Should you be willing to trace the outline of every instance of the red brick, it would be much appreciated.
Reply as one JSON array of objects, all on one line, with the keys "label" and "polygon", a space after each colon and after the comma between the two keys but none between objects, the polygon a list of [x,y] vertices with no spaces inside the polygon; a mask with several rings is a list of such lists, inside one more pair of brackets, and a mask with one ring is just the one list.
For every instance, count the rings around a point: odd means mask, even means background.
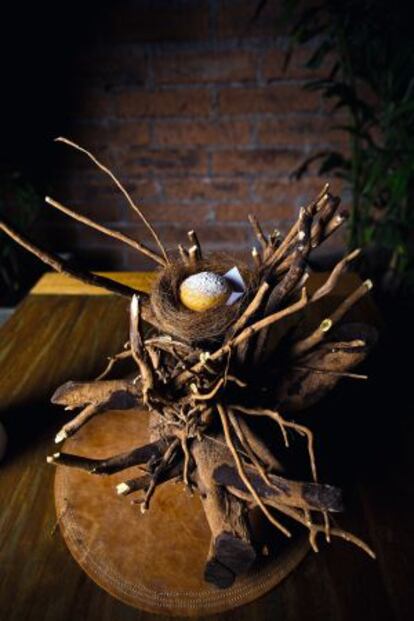
[{"label": "red brick", "polygon": [[320,97],[318,93],[310,92],[303,89],[300,84],[280,84],[262,88],[231,88],[223,89],[220,94],[220,112],[226,114],[288,113],[297,112],[314,112],[318,110],[320,106]]},{"label": "red brick", "polygon": [[[169,222],[158,225],[157,230],[163,243],[169,248],[175,248],[178,243],[188,244],[188,240],[187,233],[190,228],[194,227],[197,232],[201,245],[211,247],[219,247],[226,244],[230,246],[245,248],[249,249],[248,243],[250,234],[250,229],[248,225],[243,223],[243,225],[223,223],[217,226],[217,223],[201,224],[197,222],[196,214],[193,216],[186,206],[185,213],[188,217],[177,224]],[[131,224],[122,228],[121,231],[139,240],[148,239],[148,233],[142,225],[135,225]]]},{"label": "red brick", "polygon": [[[148,123],[144,122],[126,122],[107,125],[93,124],[76,124],[71,131],[71,138],[86,148],[101,151],[107,149],[108,145],[114,148],[121,148],[126,145],[131,146],[141,146],[148,145],[150,136]],[[94,152],[99,158],[100,152]]]},{"label": "red brick", "polygon": [[260,122],[258,130],[258,139],[260,144],[275,146],[299,146],[306,148],[313,146],[334,145],[342,144],[347,141],[347,135],[342,131],[333,129],[333,125],[340,121],[334,118],[312,115],[298,115],[264,120]]},{"label": "red brick", "polygon": [[[279,179],[259,179],[253,182],[253,191],[258,201],[268,202],[277,205],[285,205],[289,209],[293,208],[296,210],[301,206],[308,204],[321,190],[327,179],[320,177],[305,177],[299,180]],[[337,189],[334,184],[332,189],[335,193]]]},{"label": "red brick", "polygon": [[143,116],[148,117],[189,116],[208,116],[211,110],[211,98],[208,90],[200,89],[193,89],[183,90],[173,90],[152,92],[146,91],[124,91],[113,96],[114,100],[115,114],[120,117],[127,118],[139,117]]},{"label": "red brick", "polygon": [[[51,185],[49,193],[52,197],[76,211],[101,222],[118,221],[125,219],[129,208],[125,199],[108,177],[92,175],[80,174],[75,179],[64,177],[60,179],[55,179]],[[160,199],[158,186],[152,179],[139,179],[131,181],[120,177],[128,192],[139,202]],[[50,215],[54,211],[51,207]]]},{"label": "red brick", "polygon": [[181,173],[181,174],[198,173],[206,174],[207,170],[207,154],[201,151],[185,149],[165,150],[148,150],[137,148],[131,148],[126,150],[121,159],[120,165],[124,175],[130,175],[150,173],[161,173],[165,175]]},{"label": "red brick", "polygon": [[307,48],[300,47],[294,51],[286,68],[284,68],[286,59],[286,51],[279,49],[273,49],[266,51],[262,67],[262,75],[267,81],[283,79],[282,80],[290,79],[309,80],[326,77],[333,66],[334,60],[332,55],[327,56],[319,68],[308,68],[305,66],[312,56],[312,50]]},{"label": "red brick", "polygon": [[154,60],[154,73],[156,83],[164,84],[187,83],[233,82],[251,81],[256,79],[256,57],[254,53],[242,51],[208,52],[196,52],[192,51],[179,54],[159,57]]},{"label": "red brick", "polygon": [[156,122],[154,130],[154,138],[155,144],[170,146],[197,146],[246,145],[250,143],[251,124],[243,120],[231,120],[227,121],[174,121]]},{"label": "red brick", "polygon": [[160,202],[148,204],[143,207],[146,215],[149,217],[152,223],[187,223],[191,227],[198,223],[208,222],[211,217],[211,207],[208,205]]},{"label": "red brick", "polygon": [[204,0],[193,2],[183,1],[173,2],[169,0],[162,2],[151,0],[140,0],[139,4],[134,2],[127,6],[116,3],[110,7],[106,14],[102,29],[102,34],[105,40],[112,40],[124,42],[158,42],[175,41],[179,42],[204,40],[208,37],[209,29],[208,2]]},{"label": "red brick", "polygon": [[212,156],[212,164],[213,172],[217,174],[269,174],[274,175],[289,174],[300,164],[304,156],[297,152],[273,149],[254,149],[256,150],[222,151],[217,151]]},{"label": "red brick", "polygon": [[297,212],[295,209],[287,205],[281,205],[277,206],[264,202],[259,202],[255,203],[249,202],[238,205],[221,205],[215,208],[216,216],[218,221],[231,222],[248,222],[248,215],[253,213],[258,217],[261,222],[271,221],[276,223],[288,219],[293,219]]},{"label": "red brick", "polygon": [[265,2],[260,15],[255,18],[256,10],[258,3],[244,0],[222,0],[219,4],[218,31],[218,36],[222,38],[235,37],[235,38],[264,37],[274,37],[280,34],[287,34],[287,26],[280,20],[281,10],[281,2]]},{"label": "red brick", "polygon": [[162,181],[165,197],[172,200],[190,202],[201,202],[215,201],[236,202],[248,198],[249,187],[246,180],[234,178],[232,179],[214,177],[216,178],[191,178],[167,179]]}]

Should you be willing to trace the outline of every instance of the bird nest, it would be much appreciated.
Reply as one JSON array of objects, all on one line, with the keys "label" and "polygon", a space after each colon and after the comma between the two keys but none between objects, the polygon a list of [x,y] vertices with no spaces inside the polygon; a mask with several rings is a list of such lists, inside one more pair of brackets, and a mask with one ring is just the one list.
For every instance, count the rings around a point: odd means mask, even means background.
[{"label": "bird nest", "polygon": [[[160,271],[152,287],[151,294],[151,304],[157,323],[157,327],[162,331],[189,343],[197,343],[209,341],[219,342],[226,331],[236,320],[244,308],[251,295],[251,291],[257,286],[257,274],[250,270],[239,262],[237,266],[246,285],[241,298],[231,305],[223,304],[201,313],[191,311],[181,303],[179,293],[180,285],[187,277],[200,272],[207,272],[217,274],[224,274],[234,267],[235,262],[233,257],[222,254],[217,254],[203,259],[198,251],[193,262],[184,258],[173,262]],[[191,235],[195,239],[194,232],[190,231]],[[197,249],[199,248],[197,239]]]},{"label": "bird nest", "polygon": [[[319,532],[329,541],[334,537],[342,537],[374,556],[369,546],[356,536],[331,524],[331,513],[343,510],[340,489],[319,481],[311,428],[293,421],[292,414],[317,402],[343,377],[364,378],[350,370],[363,360],[376,340],[375,330],[367,325],[346,322],[347,313],[369,290],[373,283],[365,281],[339,303],[331,313],[310,329],[303,320],[306,310],[333,291],[350,262],[360,253],[357,249],[340,260],[317,291],[308,293],[309,254],[341,227],[348,214],[339,210],[340,199],[332,195],[327,184],[312,202],[300,210],[299,217],[284,237],[276,229],[267,235],[254,216],[249,217],[257,243],[251,253],[251,265],[247,267],[234,259],[220,256],[204,256],[195,232],[189,231],[190,247],[179,246],[178,254],[167,252],[153,227],[114,174],[86,150],[65,139],[59,139],[86,154],[116,184],[132,208],[145,223],[156,245],[157,250],[78,214],[49,197],[47,203],[79,221],[121,241],[152,259],[160,268],[150,295],[89,272],[76,270],[48,252],[38,248],[4,222],[0,222],[0,229],[54,268],[130,299],[129,339],[123,350],[110,359],[107,368],[92,382],[69,382],[57,389],[51,401],[71,410],[79,407],[81,411],[61,428],[56,437],[57,444],[74,434],[93,417],[107,410],[147,408],[150,414],[151,443],[102,460],[58,451],[48,458],[50,464],[80,468],[97,475],[117,473],[132,466],[140,466],[140,474],[116,486],[119,495],[137,495],[142,512],[148,511],[158,486],[178,476],[190,491],[198,490],[211,531],[211,544],[205,568],[205,579],[224,589],[246,572],[261,553],[250,533],[249,510],[257,506],[280,536],[290,537],[292,520],[308,531],[311,547],[317,551]],[[221,275],[237,265],[246,285],[242,296],[234,303],[197,313],[183,306],[178,289],[188,276],[206,271]],[[258,424],[259,419],[268,419],[287,448],[294,434],[303,439],[309,466],[309,480],[295,481],[283,468],[283,453],[270,448]],[[119,361],[129,359],[132,371],[122,379],[109,379],[113,368]],[[279,338],[271,339],[271,331],[278,328]]]}]

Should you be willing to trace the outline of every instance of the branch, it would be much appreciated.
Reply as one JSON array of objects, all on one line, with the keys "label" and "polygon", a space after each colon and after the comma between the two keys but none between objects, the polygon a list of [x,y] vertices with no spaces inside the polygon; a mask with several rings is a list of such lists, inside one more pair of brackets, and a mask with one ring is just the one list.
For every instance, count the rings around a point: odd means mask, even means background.
[{"label": "branch", "polygon": [[171,439],[167,438],[158,440],[130,451],[121,453],[110,458],[98,459],[89,458],[73,454],[60,452],[47,457],[47,462],[52,464],[57,465],[85,470],[93,474],[104,475],[109,475],[131,467],[146,463],[151,459],[156,460],[160,459],[166,447],[167,442]]},{"label": "branch", "polygon": [[361,254],[361,249],[356,249],[338,262],[332,271],[327,280],[312,296],[310,301],[313,302],[327,295],[332,292],[338,282],[338,281],[350,263]]},{"label": "branch", "polygon": [[78,214],[57,201],[47,196],[45,198],[45,202],[77,221],[78,221],[88,226],[124,243],[145,255],[157,263],[163,266],[166,264],[160,256],[149,249],[149,248],[118,231],[114,231],[80,214]]},{"label": "branch", "polygon": [[91,285],[105,289],[127,298],[131,298],[134,294],[139,293],[144,296],[148,297],[146,293],[137,291],[137,290],[108,278],[87,271],[72,268],[69,263],[55,255],[42,249],[34,244],[3,221],[0,221],[0,230],[4,232],[21,246],[36,256],[42,261],[56,271]]},{"label": "branch", "polygon": [[59,137],[54,140],[57,142],[63,143],[72,147],[88,156],[96,165],[100,169],[109,176],[125,197],[131,208],[135,211],[145,224],[158,246],[164,258],[166,264],[169,264],[169,259],[164,247],[161,242],[159,237],[155,230],[140,208],[136,205],[128,192],[115,175],[90,152],[72,141],[63,137]]},{"label": "branch", "polygon": [[140,311],[140,306],[139,297],[135,295],[131,299],[130,316],[130,343],[131,353],[138,367],[141,374],[141,381],[143,400],[144,404],[148,404],[148,398],[149,392],[154,388],[154,378],[152,365],[147,351],[145,347],[143,337],[141,332]]},{"label": "branch", "polygon": [[[307,297],[306,290],[303,289],[299,300],[290,306],[264,318],[251,325],[246,328],[238,335],[231,339],[224,345],[210,355],[208,359],[211,361],[218,360],[226,354],[230,352],[232,348],[236,347],[241,343],[249,339],[261,330],[274,323],[296,312],[304,307],[307,303]],[[174,379],[176,385],[180,385],[202,370],[204,365],[204,361],[200,361],[188,370],[181,373]]]},{"label": "branch", "polygon": [[371,290],[373,285],[371,280],[367,280],[341,303],[333,313],[328,318],[324,319],[316,330],[310,335],[304,339],[294,343],[289,353],[293,357],[297,357],[308,351],[317,345],[325,338],[326,334],[334,325],[338,323],[354,304],[356,303]]}]

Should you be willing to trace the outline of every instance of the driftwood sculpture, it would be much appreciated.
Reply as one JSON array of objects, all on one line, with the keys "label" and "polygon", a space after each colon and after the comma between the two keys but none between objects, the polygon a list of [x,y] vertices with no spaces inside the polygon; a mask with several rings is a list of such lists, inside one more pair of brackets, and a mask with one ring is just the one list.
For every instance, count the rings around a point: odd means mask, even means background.
[{"label": "driftwood sculpture", "polygon": [[[293,521],[307,529],[312,549],[318,551],[318,536],[346,538],[374,558],[372,550],[356,536],[331,525],[330,513],[343,510],[340,489],[319,482],[311,429],[294,421],[291,415],[317,402],[343,377],[363,378],[350,370],[364,359],[375,340],[375,331],[370,326],[342,322],[350,308],[369,292],[371,281],[364,282],[316,326],[304,333],[305,309],[333,291],[342,273],[360,251],[352,252],[338,263],[322,286],[310,296],[306,288],[309,254],[343,224],[347,213],[338,210],[340,199],[330,193],[327,184],[313,202],[300,210],[299,218],[284,238],[276,229],[267,236],[254,216],[249,218],[259,245],[252,250],[253,269],[222,256],[203,256],[195,231],[189,231],[190,248],[180,246],[176,255],[166,251],[152,226],[113,173],[87,151],[65,139],[57,139],[83,152],[111,178],[150,231],[157,250],[98,224],[47,197],[47,203],[79,221],[117,239],[154,260],[160,269],[150,295],[88,272],[73,269],[60,259],[40,249],[1,221],[0,229],[56,270],[130,298],[130,333],[124,350],[112,357],[103,373],[93,382],[69,382],[58,388],[51,400],[69,410],[82,410],[56,434],[57,444],[74,434],[93,417],[111,409],[149,410],[152,443],[106,459],[87,458],[58,451],[46,460],[55,465],[80,468],[97,475],[107,475],[140,465],[140,475],[116,486],[119,495],[138,494],[132,502],[139,503],[142,512],[149,510],[157,487],[178,476],[190,490],[199,492],[211,533],[211,545],[205,568],[205,579],[221,588],[231,585],[235,577],[247,571],[259,554],[250,532],[249,509],[257,506],[280,534],[290,538]],[[218,303],[205,310],[192,310],[183,304],[182,285],[191,275],[203,273],[222,277],[236,266],[238,279],[226,281],[232,291],[239,292],[235,303]],[[302,483],[288,477],[279,458],[259,433],[258,418],[270,420],[286,447],[295,435],[302,437],[308,453],[310,480]],[[128,359],[133,363],[132,373],[123,379],[107,379],[117,362]]]}]

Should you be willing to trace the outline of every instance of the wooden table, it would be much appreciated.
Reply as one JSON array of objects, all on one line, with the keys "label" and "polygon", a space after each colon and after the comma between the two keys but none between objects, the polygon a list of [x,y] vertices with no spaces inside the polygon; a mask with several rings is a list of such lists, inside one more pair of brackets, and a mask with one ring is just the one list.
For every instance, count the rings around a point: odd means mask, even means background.
[{"label": "wooden table", "polygon": [[[105,593],[84,574],[67,551],[56,524],[53,497],[54,469],[46,464],[45,457],[52,450],[54,434],[62,423],[62,411],[48,405],[48,398],[57,385],[68,379],[93,378],[102,368],[106,356],[120,349],[127,336],[127,302],[54,275],[46,275],[0,330],[0,417],[4,422],[11,439],[6,460],[0,464],[0,619],[56,621],[111,621],[164,619],[128,607]],[[378,558],[375,563],[350,545],[339,541],[330,546],[322,545],[319,555],[311,554],[299,568],[275,590],[254,603],[219,616],[223,620],[248,620],[281,619],[285,621],[324,620],[372,620],[413,619],[413,550],[412,424],[387,411],[381,413],[381,395],[384,409],[389,407],[381,369],[378,353],[371,364],[377,378],[367,383],[345,381],[315,414],[320,468],[323,478],[346,488],[347,512],[339,518],[342,526],[364,537],[376,550]],[[142,274],[114,275],[143,289],[149,285],[150,277]],[[356,284],[350,277],[341,283],[342,293]]]}]

